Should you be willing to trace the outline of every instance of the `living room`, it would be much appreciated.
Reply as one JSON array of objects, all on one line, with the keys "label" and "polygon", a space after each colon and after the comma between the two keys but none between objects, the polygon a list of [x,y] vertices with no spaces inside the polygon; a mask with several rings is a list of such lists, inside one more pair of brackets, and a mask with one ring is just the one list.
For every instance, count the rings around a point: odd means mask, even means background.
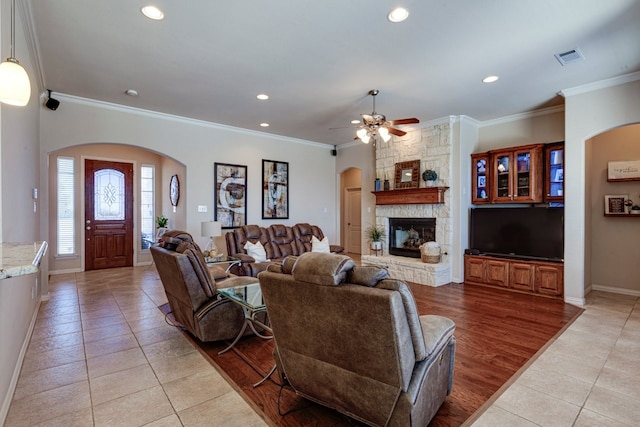
[{"label": "living room", "polygon": [[[290,167],[290,199],[289,224],[303,221],[319,225],[334,243],[343,239],[341,224],[341,174],[352,168],[361,170],[362,194],[362,224],[375,223],[375,200],[372,194],[375,177],[375,153],[372,147],[357,142],[343,145],[332,155],[333,146],[311,141],[240,129],[56,93],[62,107],[55,111],[43,108],[35,92],[27,108],[2,107],[2,238],[3,242],[48,240],[54,246],[55,180],[51,161],[57,154],[73,152],[80,161],[83,154],[93,157],[131,160],[131,150],[146,152],[145,159],[156,165],[160,177],[157,213],[167,216],[172,227],[185,228],[206,243],[199,231],[201,222],[212,219],[214,200],[214,162],[246,165],[248,170],[248,223],[273,223],[260,218],[261,163],[264,158],[288,162]],[[601,252],[610,249],[601,236],[606,228],[593,228],[602,218],[602,194],[619,194],[614,184],[603,184],[602,164],[592,167],[603,154],[593,146],[594,141],[607,143],[607,131],[624,127],[631,132],[624,139],[637,142],[640,117],[640,77],[637,73],[576,88],[563,88],[564,106],[482,122],[461,115],[449,116],[420,124],[413,132],[444,123],[452,127],[455,142],[448,180],[448,201],[453,217],[450,259],[452,282],[461,283],[463,276],[462,255],[468,244],[467,212],[470,205],[470,153],[536,142],[566,141],[566,153],[565,231],[565,269],[565,302],[581,305],[591,289],[598,288],[635,295],[639,293],[633,260],[616,265],[616,274],[629,282],[623,286],[605,274],[613,257],[605,262]],[[0,318],[1,331],[11,352],[3,351],[0,372],[2,397],[15,374],[16,362],[41,299],[48,298],[48,273],[82,271],[81,258],[60,261],[51,250],[38,278],[15,278],[10,281],[18,286],[0,285],[0,299],[6,305]],[[175,213],[169,201],[169,178],[176,173],[180,175],[182,194]],[[603,226],[626,229],[614,234],[630,239],[637,228],[632,221],[612,218]],[[637,143],[620,149],[626,156],[609,160],[638,160]],[[151,261],[147,253],[140,252],[135,262],[141,265]],[[621,247],[623,256],[632,256],[633,241]],[[33,188],[40,189],[34,213]],[[19,57],[30,68],[34,68],[27,55]],[[637,190],[624,190],[637,202]],[[619,250],[620,241],[611,242],[611,251]],[[208,206],[208,212],[196,212],[199,205]],[[3,1],[3,13],[9,3]],[[78,223],[78,240],[82,225]],[[18,36],[25,38],[20,28]]]}]

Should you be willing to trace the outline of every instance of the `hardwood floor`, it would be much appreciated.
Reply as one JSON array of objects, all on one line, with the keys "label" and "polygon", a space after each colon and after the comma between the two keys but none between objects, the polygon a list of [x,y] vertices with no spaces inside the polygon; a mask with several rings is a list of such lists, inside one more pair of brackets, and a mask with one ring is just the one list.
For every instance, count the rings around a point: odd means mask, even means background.
[{"label": "hardwood floor", "polygon": [[[456,337],[457,343],[453,392],[446,400],[429,426],[457,426],[462,424],[496,392],[552,338],[561,331],[581,313],[582,309],[553,299],[473,285],[452,284],[436,288],[410,283],[420,314],[437,314],[451,318],[456,324]],[[271,380],[256,388],[252,387],[273,365],[272,351],[274,342],[251,337],[242,339],[234,350],[221,355],[216,352],[226,347],[226,343],[200,344],[200,350],[222,371],[225,376],[270,425],[287,426],[311,425],[318,426],[340,426],[359,425],[354,421],[333,411],[300,398],[285,387],[282,392],[281,412],[296,410],[284,417],[279,415],[278,404],[279,386]]]}]

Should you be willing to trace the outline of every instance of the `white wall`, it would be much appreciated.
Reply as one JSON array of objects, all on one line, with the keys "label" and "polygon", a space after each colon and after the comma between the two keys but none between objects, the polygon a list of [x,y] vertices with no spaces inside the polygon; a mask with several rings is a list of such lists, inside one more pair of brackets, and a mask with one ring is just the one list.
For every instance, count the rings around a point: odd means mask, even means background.
[{"label": "white wall", "polygon": [[[322,144],[282,137],[142,111],[60,95],[56,95],[62,105],[55,111],[43,110],[41,116],[41,157],[47,157],[48,153],[70,146],[99,142],[131,145],[155,151],[185,165],[187,177],[181,185],[180,205],[184,204],[186,211],[186,231],[200,237],[200,222],[213,219],[214,190],[214,162],[247,165],[247,223],[265,225],[280,223],[292,225],[298,222],[307,222],[320,226],[331,242],[338,242],[336,157],[331,155],[332,147]],[[262,220],[262,159],[289,162],[289,219],[277,220]],[[207,205],[207,213],[197,212],[198,205]],[[50,212],[42,212],[45,217]]]},{"label": "white wall", "polygon": [[591,272],[587,244],[590,240],[590,226],[587,221],[589,208],[587,201],[588,181],[586,169],[587,154],[586,141],[594,136],[619,126],[640,122],[640,73],[608,82],[616,86],[602,87],[603,84],[562,91],[566,98],[565,111],[566,184],[565,201],[565,236],[571,236],[565,239],[565,301],[583,304],[586,291],[591,283]]},{"label": "white wall", "polygon": [[[37,84],[28,52],[19,14],[16,14],[16,55],[30,77],[32,88],[31,98],[27,107],[17,107],[0,104],[0,198],[1,202],[0,215],[0,239],[4,242],[31,242],[41,239],[39,213],[34,211],[32,188],[39,187],[40,177],[38,154],[38,126],[39,104]],[[0,280],[0,425],[4,422],[16,384],[22,359],[39,305],[39,277],[46,277],[46,262],[41,273]],[[10,56],[10,0],[1,0],[0,5],[0,41],[1,61]],[[36,204],[39,211],[41,199]]]}]

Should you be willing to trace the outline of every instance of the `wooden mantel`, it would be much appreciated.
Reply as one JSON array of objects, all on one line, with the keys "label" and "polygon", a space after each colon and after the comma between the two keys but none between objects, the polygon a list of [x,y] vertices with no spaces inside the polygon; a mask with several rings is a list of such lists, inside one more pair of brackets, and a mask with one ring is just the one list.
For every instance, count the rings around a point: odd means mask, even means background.
[{"label": "wooden mantel", "polygon": [[371,192],[376,196],[376,205],[391,205],[414,204],[440,204],[444,203],[444,192],[450,187],[426,187],[422,188],[418,188],[402,189],[382,191],[375,191]]}]

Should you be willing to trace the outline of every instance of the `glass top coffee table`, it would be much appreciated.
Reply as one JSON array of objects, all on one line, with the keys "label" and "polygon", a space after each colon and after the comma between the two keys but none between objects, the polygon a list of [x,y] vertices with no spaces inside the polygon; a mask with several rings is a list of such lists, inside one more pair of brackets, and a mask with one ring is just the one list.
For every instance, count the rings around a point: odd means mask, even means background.
[{"label": "glass top coffee table", "polygon": [[[217,354],[222,354],[233,348],[244,334],[247,327],[250,327],[253,333],[257,336],[264,339],[271,339],[274,335],[265,335],[257,330],[256,327],[271,334],[273,330],[265,323],[268,322],[266,310],[259,282],[255,283],[248,284],[234,287],[220,288],[217,291],[226,298],[241,306],[243,310],[245,319],[242,327],[239,333],[231,344]],[[275,372],[276,367],[274,363],[273,367],[270,371],[262,380],[254,385],[255,387],[261,384]],[[262,314],[265,322],[259,320],[257,317]]]},{"label": "glass top coffee table", "polygon": [[245,318],[243,326],[238,335],[230,345],[218,354],[222,354],[234,347],[239,340],[244,334],[247,327],[250,327],[254,334],[264,339],[271,339],[273,335],[265,335],[257,330],[256,326],[270,334],[272,331],[270,327],[262,321],[257,318],[261,313],[266,321],[266,307],[263,300],[259,282],[254,283],[234,287],[220,288],[217,291],[226,298],[241,306],[243,310]]}]

